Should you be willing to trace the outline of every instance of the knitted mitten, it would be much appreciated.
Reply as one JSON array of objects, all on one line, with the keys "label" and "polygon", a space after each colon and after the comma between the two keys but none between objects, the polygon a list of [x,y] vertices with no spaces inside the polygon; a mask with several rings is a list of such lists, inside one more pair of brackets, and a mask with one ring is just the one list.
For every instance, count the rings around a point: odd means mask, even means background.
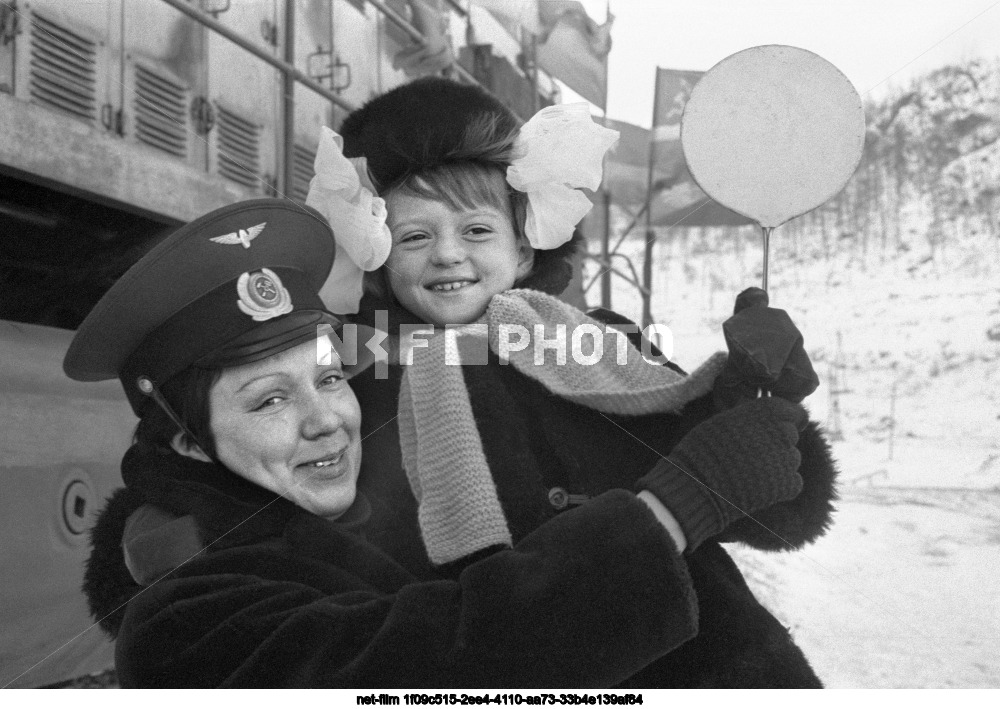
[{"label": "knitted mitten", "polygon": [[800,406],[776,397],[768,397],[745,403],[714,416],[695,427],[677,444],[667,459],[661,459],[654,468],[637,482],[635,488],[649,490],[666,506],[678,521],[687,539],[689,551],[693,551],[703,540],[721,532],[734,520],[779,502],[797,497],[804,483],[798,472],[801,457],[796,447],[799,431],[804,428],[808,420],[806,411]]}]

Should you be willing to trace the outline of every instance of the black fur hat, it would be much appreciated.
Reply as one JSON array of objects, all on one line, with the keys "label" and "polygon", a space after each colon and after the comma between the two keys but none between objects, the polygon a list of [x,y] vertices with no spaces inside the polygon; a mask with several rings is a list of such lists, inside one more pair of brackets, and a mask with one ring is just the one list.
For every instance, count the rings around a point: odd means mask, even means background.
[{"label": "black fur hat", "polygon": [[[476,163],[506,168],[510,163],[515,138],[522,121],[495,97],[478,86],[463,84],[439,77],[425,77],[400,86],[372,99],[346,117],[339,131],[344,141],[343,152],[346,157],[365,157],[372,180],[381,194],[413,175],[453,163]],[[570,241],[553,250],[536,250],[534,271],[518,287],[532,288],[556,295],[565,290],[572,277],[572,257],[583,238],[577,229]],[[497,150],[497,144],[509,143],[506,149]]]},{"label": "black fur hat", "polygon": [[[507,165],[494,159],[483,159],[482,143],[508,137],[512,146],[521,121],[497,99],[478,86],[462,84],[440,77],[425,77],[400,86],[371,100],[345,118],[340,130],[344,141],[343,152],[346,157],[366,157],[370,174],[380,193],[388,190],[409,176],[451,163],[472,162]],[[473,126],[480,128],[471,136]]]}]

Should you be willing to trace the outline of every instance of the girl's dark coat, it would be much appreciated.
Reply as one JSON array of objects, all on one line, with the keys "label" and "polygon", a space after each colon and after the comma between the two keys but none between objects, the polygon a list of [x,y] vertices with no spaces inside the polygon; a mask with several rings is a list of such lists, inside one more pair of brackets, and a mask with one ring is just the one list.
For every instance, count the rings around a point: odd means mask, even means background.
[{"label": "girl's dark coat", "polygon": [[[549,501],[549,490],[559,486],[571,494],[594,497],[611,488],[628,488],[695,425],[715,412],[709,395],[690,404],[682,414],[633,417],[605,415],[553,396],[540,385],[492,359],[489,365],[463,367],[477,425],[515,543],[549,521],[567,513],[556,511]],[[707,542],[686,557],[700,607],[698,636],[620,683],[632,687],[818,687],[822,684],[784,626],[753,597],[740,572],[718,541],[742,541],[763,549],[788,549],[799,547],[823,534],[830,521],[836,472],[827,443],[816,424],[810,423],[800,436],[804,488],[799,497],[754,515],[760,524],[746,518],[732,525],[722,537]],[[398,436],[394,421],[401,368],[390,366],[388,379],[378,380],[371,369],[351,381],[362,405],[365,442],[363,486],[373,503],[372,540],[420,574],[433,573],[419,538],[415,502],[400,463]],[[566,553],[588,554],[585,545]],[[583,627],[591,620],[586,615],[578,620]],[[457,573],[460,564],[443,572]]]}]

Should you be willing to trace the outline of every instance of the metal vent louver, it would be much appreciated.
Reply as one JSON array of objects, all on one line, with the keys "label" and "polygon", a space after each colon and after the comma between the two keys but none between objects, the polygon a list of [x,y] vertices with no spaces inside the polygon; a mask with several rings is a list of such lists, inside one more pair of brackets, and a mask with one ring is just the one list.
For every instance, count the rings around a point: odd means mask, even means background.
[{"label": "metal vent louver", "polygon": [[170,79],[137,65],[136,69],[135,98],[135,137],[141,142],[178,157],[187,157],[187,88]]},{"label": "metal vent louver", "polygon": [[96,119],[95,77],[96,43],[35,13],[31,25],[31,36],[29,93],[33,101],[65,111],[86,120],[92,121]]},{"label": "metal vent louver", "polygon": [[294,148],[293,164],[294,176],[292,193],[291,197],[296,201],[304,202],[308,194],[309,184],[314,174],[315,151],[307,147],[296,144]]},{"label": "metal vent louver", "polygon": [[220,174],[229,179],[249,187],[259,187],[259,160],[260,126],[239,116],[219,105],[217,128],[218,170]]}]

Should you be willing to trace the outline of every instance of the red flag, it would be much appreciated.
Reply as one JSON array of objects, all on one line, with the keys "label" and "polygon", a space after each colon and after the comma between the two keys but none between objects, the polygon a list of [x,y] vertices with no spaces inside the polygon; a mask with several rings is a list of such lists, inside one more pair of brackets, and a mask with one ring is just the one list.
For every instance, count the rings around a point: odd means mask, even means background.
[{"label": "red flag", "polygon": [[657,226],[713,226],[750,224],[750,220],[724,207],[713,200],[698,187],[687,168],[680,140],[680,126],[684,108],[692,90],[704,72],[657,68],[652,137],[649,154],[653,169],[649,187],[651,192],[651,224]]},{"label": "red flag", "polygon": [[611,46],[610,31],[613,19],[610,15],[604,25],[599,25],[588,16],[582,4],[575,0],[547,0],[539,3],[539,19],[541,27],[536,54],[539,67],[547,73],[565,83],[568,87],[593,104],[605,111],[607,91],[607,56]]},{"label": "red flag", "polygon": [[486,10],[503,25],[512,36],[518,37],[521,29],[537,37],[536,58],[539,68],[564,83],[575,92],[603,110],[606,104],[607,84],[607,58],[611,45],[610,30],[614,18],[609,14],[605,24],[600,25],[590,18],[582,4],[577,0],[471,0],[471,4]]},{"label": "red flag", "polygon": [[604,119],[605,127],[619,131],[619,140],[609,151],[605,159],[602,189],[611,196],[612,202],[627,207],[632,211],[637,211],[645,202],[647,195],[651,130],[623,121]]},{"label": "red flag", "polygon": [[538,35],[541,31],[541,26],[539,20],[539,0],[470,0],[472,6],[477,6],[486,10],[497,20],[501,23],[512,37],[519,38],[521,28],[531,34]]}]

